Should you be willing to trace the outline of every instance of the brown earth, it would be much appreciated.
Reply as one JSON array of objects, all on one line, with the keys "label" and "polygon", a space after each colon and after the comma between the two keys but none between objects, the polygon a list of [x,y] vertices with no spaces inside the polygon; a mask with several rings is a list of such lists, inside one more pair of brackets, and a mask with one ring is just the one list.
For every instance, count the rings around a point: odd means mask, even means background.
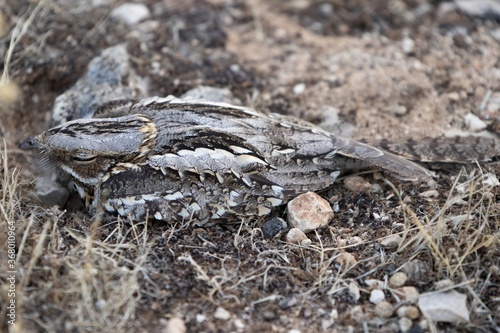
[{"label": "brown earth", "polygon": [[[394,1],[236,0],[144,1],[152,15],[132,28],[108,15],[120,2],[112,0],[92,1],[61,1],[0,1],[0,66],[9,72],[11,83],[0,86],[0,132],[6,143],[2,160],[0,244],[6,244],[8,221],[15,221],[17,259],[16,326],[8,325],[7,247],[1,249],[0,330],[18,332],[183,332],[167,326],[180,319],[190,332],[368,332],[429,332],[499,332],[500,314],[499,193],[496,187],[481,179],[481,170],[436,172],[437,192],[427,192],[417,184],[390,183],[376,174],[363,177],[382,189],[377,193],[352,192],[340,182],[322,195],[339,208],[328,227],[308,234],[313,243],[309,248],[287,243],[282,235],[266,241],[258,228],[264,221],[255,221],[238,232],[238,226],[200,227],[156,222],[140,223],[120,220],[93,230],[92,219],[81,212],[69,214],[56,207],[40,207],[30,194],[34,170],[31,157],[19,151],[16,146],[27,136],[49,128],[53,101],[84,74],[89,61],[107,47],[126,42],[134,70],[148,81],[150,95],[179,95],[200,85],[226,88],[245,105],[265,111],[294,115],[326,127],[337,109],[340,120],[332,129],[357,139],[400,141],[442,136],[451,129],[470,131],[463,119],[469,112],[488,122],[499,114],[487,98],[500,92],[500,23],[493,17],[471,17],[441,1],[419,0]],[[370,301],[370,279],[385,281],[400,270],[410,277],[404,286],[413,286],[421,293],[436,290],[436,282],[449,279],[455,290],[466,295],[470,318],[469,323],[434,323],[421,316],[410,319],[396,313],[383,318]],[[384,287],[385,298],[395,309],[413,303],[397,298],[396,288]],[[403,238],[400,247],[381,246],[382,237],[396,234]],[[346,268],[346,254],[351,254],[354,265]],[[12,38],[24,27],[23,35],[12,45]]]}]

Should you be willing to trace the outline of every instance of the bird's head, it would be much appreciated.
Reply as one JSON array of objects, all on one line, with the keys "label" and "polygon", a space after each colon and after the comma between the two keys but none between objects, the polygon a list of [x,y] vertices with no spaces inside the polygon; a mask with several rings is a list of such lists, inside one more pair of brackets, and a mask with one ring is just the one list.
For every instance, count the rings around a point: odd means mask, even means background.
[{"label": "bird's head", "polygon": [[125,117],[94,119],[80,119],[68,122],[48,130],[35,137],[30,137],[23,141],[19,147],[23,149],[38,151],[42,161],[51,164],[55,164],[83,184],[95,185],[108,170],[118,163],[129,162],[136,162],[146,155],[155,142],[157,134],[156,125],[148,118],[141,115],[130,115]]}]

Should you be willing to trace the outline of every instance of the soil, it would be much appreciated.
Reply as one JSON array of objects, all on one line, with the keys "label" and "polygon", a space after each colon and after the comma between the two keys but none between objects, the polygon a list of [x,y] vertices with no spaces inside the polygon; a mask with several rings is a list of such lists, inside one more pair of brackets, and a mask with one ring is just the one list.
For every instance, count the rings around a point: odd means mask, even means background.
[{"label": "soil", "polygon": [[[451,332],[500,331],[499,189],[481,178],[481,170],[436,171],[436,191],[419,184],[392,183],[376,173],[362,176],[379,191],[352,191],[340,181],[323,194],[337,210],[328,227],[308,234],[313,243],[308,248],[286,242],[283,234],[264,240],[259,228],[265,220],[256,220],[242,226],[202,226],[118,220],[93,230],[91,217],[82,212],[65,213],[61,207],[42,207],[31,194],[34,170],[31,156],[16,149],[23,139],[52,127],[51,110],[56,97],[68,89],[84,74],[89,61],[109,46],[126,43],[134,71],[147,81],[150,96],[180,95],[201,85],[229,89],[237,102],[263,111],[293,115],[351,137],[372,142],[384,139],[395,142],[443,137],[452,130],[474,131],[464,120],[470,112],[487,123],[498,117],[498,106],[489,100],[500,93],[500,23],[496,16],[473,17],[443,1],[417,0],[380,1],[254,0],[143,1],[151,15],[132,27],[109,15],[121,0],[77,1],[57,1],[0,1],[0,68],[9,72],[13,99],[0,92],[0,135],[4,136],[6,158],[2,160],[2,228],[15,218],[18,258],[16,326],[9,325],[7,314],[7,252],[2,250],[0,330],[24,332],[181,332],[184,324],[188,332],[401,332]],[[466,295],[471,320],[464,324],[433,322],[421,315],[411,319],[395,312],[382,317],[370,300],[371,280],[383,281],[385,298],[395,310],[413,301],[399,299],[385,281],[401,270],[409,277],[405,287],[414,287],[422,294],[436,289],[437,282],[449,279],[457,291]],[[400,234],[403,243],[394,247],[383,246],[383,237]],[[12,48],[11,37],[25,22],[25,32]],[[350,254],[355,265],[346,267],[345,254]],[[274,212],[286,219],[285,210]]]}]

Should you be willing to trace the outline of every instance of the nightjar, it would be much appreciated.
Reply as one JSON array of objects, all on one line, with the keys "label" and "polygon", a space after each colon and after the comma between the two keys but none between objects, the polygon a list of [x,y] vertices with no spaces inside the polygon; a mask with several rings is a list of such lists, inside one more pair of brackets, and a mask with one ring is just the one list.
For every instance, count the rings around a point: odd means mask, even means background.
[{"label": "nightjar", "polygon": [[139,220],[148,216],[160,220],[186,221],[193,219],[204,223],[211,219],[223,219],[229,221],[251,216],[263,216],[269,214],[274,207],[279,206],[303,192],[321,190],[330,186],[340,174],[366,169],[379,169],[403,180],[416,181],[431,178],[431,173],[419,165],[365,144],[338,137],[307,122],[283,115],[262,113],[252,109],[228,104],[178,99],[171,96],[165,98],[154,97],[138,101],[128,100],[110,102],[100,107],[93,118],[73,120],[48,130],[38,136],[26,139],[19,147],[38,151],[43,158],[56,164],[72,178],[76,189],[91,213],[103,211]]}]

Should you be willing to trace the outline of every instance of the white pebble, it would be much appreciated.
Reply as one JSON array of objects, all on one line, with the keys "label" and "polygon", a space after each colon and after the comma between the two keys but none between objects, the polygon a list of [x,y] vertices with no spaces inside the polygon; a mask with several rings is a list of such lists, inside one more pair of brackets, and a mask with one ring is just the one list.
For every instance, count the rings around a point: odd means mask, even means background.
[{"label": "white pebble", "polygon": [[215,312],[214,315],[215,318],[222,320],[227,320],[230,318],[231,314],[225,309],[221,307],[218,307]]},{"label": "white pebble", "polygon": [[371,303],[376,304],[377,304],[385,300],[385,295],[383,291],[379,289],[375,289],[371,291],[369,300],[370,300]]},{"label": "white pebble", "polygon": [[303,83],[297,83],[293,88],[293,92],[295,95],[299,95],[303,93],[305,91],[306,87],[307,86]]},{"label": "white pebble", "polygon": [[479,131],[483,130],[488,126],[485,122],[475,115],[471,113],[468,113],[464,118],[464,122],[467,127],[472,131]]},{"label": "white pebble", "polygon": [[125,3],[115,8],[111,13],[111,16],[116,18],[125,23],[129,25],[135,25],[146,18],[150,16],[150,12],[147,6],[143,4],[137,3]]}]

